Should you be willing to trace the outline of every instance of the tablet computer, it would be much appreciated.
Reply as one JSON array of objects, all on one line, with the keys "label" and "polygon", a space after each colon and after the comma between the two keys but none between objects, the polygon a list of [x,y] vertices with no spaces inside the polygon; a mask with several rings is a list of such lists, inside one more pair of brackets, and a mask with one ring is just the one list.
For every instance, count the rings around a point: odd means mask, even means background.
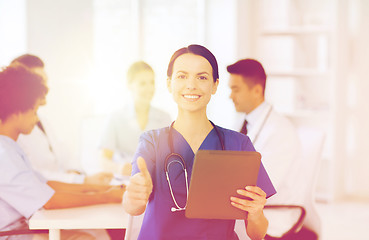
[{"label": "tablet computer", "polygon": [[257,152],[235,151],[207,150],[199,150],[195,156],[192,172],[186,209],[184,214],[188,218],[215,219],[246,219],[246,212],[239,209],[231,205],[230,196],[243,197],[236,192],[237,189],[243,189],[247,186],[252,185],[256,186],[261,160],[261,155]]}]

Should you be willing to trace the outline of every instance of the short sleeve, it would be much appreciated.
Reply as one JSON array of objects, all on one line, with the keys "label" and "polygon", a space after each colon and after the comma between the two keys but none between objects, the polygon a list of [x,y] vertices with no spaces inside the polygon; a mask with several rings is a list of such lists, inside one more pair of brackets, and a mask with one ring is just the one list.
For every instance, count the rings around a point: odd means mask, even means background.
[{"label": "short sleeve", "polygon": [[51,198],[54,193],[54,190],[48,186],[45,179],[35,172],[25,164],[20,164],[24,162],[20,155],[3,152],[0,155],[0,169],[4,170],[0,176],[0,195],[3,201],[4,201],[15,209],[26,218],[28,218],[39,209]]},{"label": "short sleeve", "polygon": [[151,132],[146,132],[142,134],[141,134],[136,152],[132,160],[132,175],[133,175],[139,172],[139,170],[137,164],[137,158],[140,157],[144,158],[145,161],[149,172],[152,177],[154,176],[155,162],[155,154],[154,141],[153,136],[149,133]]},{"label": "short sleeve", "polygon": [[[155,158],[156,154],[154,144],[153,138],[154,137],[149,134],[151,132],[146,132],[142,134],[141,134],[136,152],[133,158],[132,163],[132,176],[141,171],[138,169],[137,160],[138,157],[142,157],[145,161],[153,183],[155,185],[156,180],[155,177],[155,171],[156,163]],[[152,199],[155,192],[155,188],[154,187],[150,196],[150,199]]]},{"label": "short sleeve", "polygon": [[[261,163],[259,169],[258,177],[257,182],[257,186],[261,188],[266,194],[266,198],[268,198],[276,194],[276,191],[262,162]],[[243,149],[245,149],[247,151],[255,151],[255,149],[249,137],[247,137],[247,139],[243,144]]]},{"label": "short sleeve", "polygon": [[261,188],[266,194],[266,198],[268,198],[276,194],[276,191],[264,167],[262,161],[259,170],[257,182],[257,186]]}]

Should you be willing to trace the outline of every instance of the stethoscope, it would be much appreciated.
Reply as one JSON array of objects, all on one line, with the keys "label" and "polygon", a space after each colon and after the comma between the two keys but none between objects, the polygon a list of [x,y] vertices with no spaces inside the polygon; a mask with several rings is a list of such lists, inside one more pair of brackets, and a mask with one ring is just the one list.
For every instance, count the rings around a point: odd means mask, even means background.
[{"label": "stethoscope", "polygon": [[[172,207],[171,210],[172,212],[181,211],[185,210],[187,205],[189,187],[188,186],[188,180],[187,175],[188,177],[187,171],[186,164],[183,157],[179,154],[174,152],[173,141],[172,135],[173,127],[174,122],[170,125],[168,139],[171,153],[166,157],[164,164],[164,169],[166,174],[166,178],[168,183],[172,199],[176,207]],[[170,181],[169,174],[169,168],[172,163],[179,163],[184,171],[186,187],[186,203],[184,207],[180,207],[175,198]],[[222,139],[218,129],[214,123],[210,121],[210,122],[214,128],[219,139],[222,149],[223,150],[225,150],[224,143],[223,139]],[[169,162],[170,158],[171,158],[175,156],[175,160]]]},{"label": "stethoscope", "polygon": [[253,144],[253,146],[256,142],[260,134],[260,133],[264,127],[266,122],[268,121],[266,120],[268,120],[273,108],[271,105],[267,113],[264,118],[264,119],[257,132],[255,135],[255,136],[252,142]]}]

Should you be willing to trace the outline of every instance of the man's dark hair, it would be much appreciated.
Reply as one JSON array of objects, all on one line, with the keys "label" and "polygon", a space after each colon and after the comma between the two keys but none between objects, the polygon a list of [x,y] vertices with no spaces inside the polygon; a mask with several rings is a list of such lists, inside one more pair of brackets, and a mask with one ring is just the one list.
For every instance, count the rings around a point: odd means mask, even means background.
[{"label": "man's dark hair", "polygon": [[43,98],[47,94],[48,90],[44,84],[41,76],[31,71],[26,67],[21,64],[14,63],[0,71],[0,119],[4,121],[13,114],[18,113],[22,113],[32,109],[35,105],[38,100]]},{"label": "man's dark hair", "polygon": [[242,59],[231,65],[227,66],[227,71],[231,74],[236,74],[241,75],[244,79],[245,83],[250,87],[254,87],[257,83],[261,85],[263,89],[263,94],[265,90],[266,80],[266,76],[265,71],[261,63],[256,60],[252,59]]},{"label": "man's dark hair", "polygon": [[38,57],[34,55],[28,54],[24,54],[14,59],[11,63],[12,64],[16,63],[20,63],[30,68],[34,68],[39,67],[44,68],[44,62]]}]

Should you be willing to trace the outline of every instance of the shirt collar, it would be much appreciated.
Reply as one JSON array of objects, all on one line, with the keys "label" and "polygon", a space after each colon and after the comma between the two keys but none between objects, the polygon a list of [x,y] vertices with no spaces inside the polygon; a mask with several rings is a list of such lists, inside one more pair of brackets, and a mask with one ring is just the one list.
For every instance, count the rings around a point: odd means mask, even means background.
[{"label": "shirt collar", "polygon": [[22,155],[22,157],[25,155],[23,151],[16,141],[15,141],[11,138],[7,136],[3,135],[0,135],[0,141],[2,141],[9,146],[9,145],[16,150],[16,152]]},{"label": "shirt collar", "polygon": [[1,135],[0,133],[0,138],[1,138],[8,143],[13,144],[15,144],[15,141],[11,138],[5,135]]},{"label": "shirt collar", "polygon": [[135,109],[135,106],[133,101],[130,101],[128,105],[127,103],[125,110],[120,112],[129,118],[132,123],[132,124],[136,125],[140,132],[145,131],[147,131],[151,129],[150,122],[151,121],[157,117],[156,113],[153,109],[153,107],[150,103],[149,110],[148,121],[144,130],[141,130],[140,126],[139,126]]},{"label": "shirt collar", "polygon": [[247,127],[248,130],[252,129],[260,120],[263,114],[270,105],[264,101],[261,104],[251,112],[249,114],[245,114],[245,118],[247,121],[248,122]]}]

